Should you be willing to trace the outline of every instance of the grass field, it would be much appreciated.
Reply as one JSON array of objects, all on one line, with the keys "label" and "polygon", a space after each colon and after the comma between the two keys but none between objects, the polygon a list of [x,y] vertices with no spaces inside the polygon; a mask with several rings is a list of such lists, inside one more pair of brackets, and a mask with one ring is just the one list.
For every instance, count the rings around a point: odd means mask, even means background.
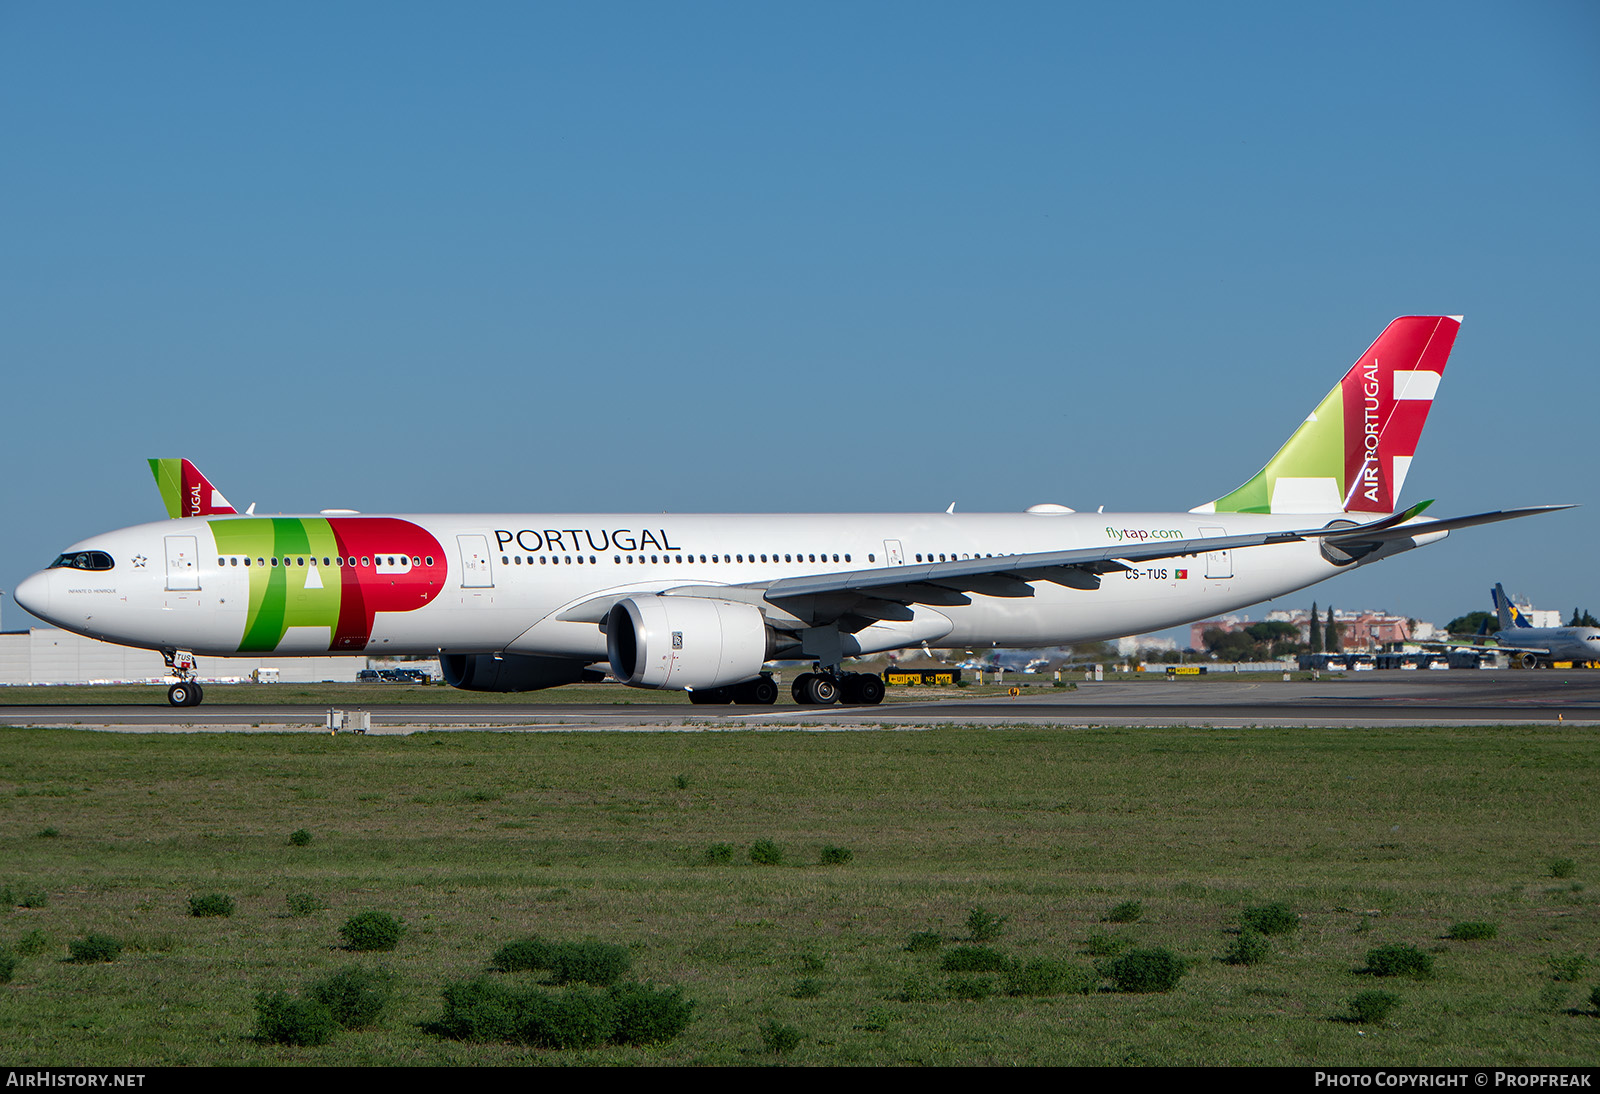
[{"label": "grass field", "polygon": [[[0,997],[5,1062],[16,1065],[649,1063],[654,1064],[1592,1064],[1600,1053],[1600,1022],[1588,998],[1600,975],[1599,733],[1581,728],[1254,730],[939,727],[918,732],[693,732],[662,734],[143,735],[0,728],[0,887],[10,893],[0,943],[23,953]],[[447,1039],[428,1031],[447,983],[483,975],[498,946],[531,933],[558,940],[598,939],[629,947],[636,978],[682,989],[697,1007],[684,1034],[656,1047],[554,1051]],[[990,946],[1014,961],[1055,960],[1086,971],[1118,946],[1166,947],[1190,962],[1170,993],[1118,993],[1105,978],[1090,994],[1008,996],[1003,975],[943,972],[942,957],[966,939],[973,908],[1003,921]],[[382,1026],[302,1049],[255,1042],[255,998],[355,962],[395,973],[400,1002]],[[1299,930],[1270,937],[1260,964],[1226,964],[1244,908],[1276,900],[1301,913]],[[394,952],[371,957],[340,949],[339,925],[367,909],[401,916],[408,929]],[[1371,949],[1409,943],[1434,956],[1432,979],[1380,978],[1360,972]],[[125,949],[112,963],[68,963],[68,944],[90,932],[118,937]],[[1352,997],[1375,988],[1400,997],[1388,1019],[1346,1022]],[[190,917],[189,898],[218,892],[234,899],[231,917]],[[747,852],[760,839],[782,847],[782,865],[755,865]],[[1459,922],[1494,923],[1493,938],[1447,940]],[[294,916],[288,897],[318,896],[326,910]],[[777,1025],[799,1034],[792,1053],[771,1052]],[[918,931],[940,936],[938,949],[907,950]],[[1113,908],[1134,901],[1132,921],[1104,922]],[[827,847],[851,851],[847,861],[821,865]]]}]

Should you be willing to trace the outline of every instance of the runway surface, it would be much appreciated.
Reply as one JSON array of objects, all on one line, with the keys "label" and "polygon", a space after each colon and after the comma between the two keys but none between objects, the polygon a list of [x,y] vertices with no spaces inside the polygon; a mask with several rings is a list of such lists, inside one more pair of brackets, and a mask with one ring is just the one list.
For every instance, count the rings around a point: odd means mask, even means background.
[{"label": "runway surface", "polygon": [[[708,706],[650,703],[648,692],[625,692],[628,702],[598,705],[531,702],[513,698],[502,704],[443,705],[367,704],[371,717],[373,734],[442,730],[575,731],[859,730],[865,728],[915,728],[946,724],[1072,726],[1190,725],[1195,726],[1512,725],[1560,722],[1577,726],[1600,726],[1600,671],[1377,672],[1325,677],[1318,681],[1233,681],[1216,678],[1080,684],[1076,690],[1026,689],[1018,697],[892,701],[878,707]],[[0,724],[132,732],[325,732],[326,707],[228,704],[217,700],[189,710],[166,706],[163,692],[153,688],[150,704],[0,707]]]}]

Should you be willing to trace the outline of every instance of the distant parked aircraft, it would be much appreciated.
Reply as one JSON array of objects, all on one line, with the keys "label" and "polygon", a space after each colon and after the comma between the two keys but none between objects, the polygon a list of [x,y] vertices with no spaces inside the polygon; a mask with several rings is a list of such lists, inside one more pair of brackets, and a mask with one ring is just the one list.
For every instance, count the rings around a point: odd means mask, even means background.
[{"label": "distant parked aircraft", "polygon": [[[1455,648],[1504,651],[1515,656],[1524,668],[1549,667],[1554,661],[1600,662],[1600,628],[1580,626],[1534,628],[1505,594],[1502,585],[1497,583],[1490,592],[1500,628],[1491,635],[1467,636],[1443,644]],[[1495,646],[1487,645],[1487,639],[1493,639]]]}]

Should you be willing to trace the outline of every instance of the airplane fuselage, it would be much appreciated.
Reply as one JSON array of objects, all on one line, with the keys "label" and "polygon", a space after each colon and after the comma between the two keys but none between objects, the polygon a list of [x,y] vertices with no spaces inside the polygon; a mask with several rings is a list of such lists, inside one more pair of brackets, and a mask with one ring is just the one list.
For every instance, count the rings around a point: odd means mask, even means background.
[{"label": "airplane fuselage", "polygon": [[1508,651],[1527,650],[1536,652],[1540,661],[1600,662],[1600,628],[1578,627],[1544,628],[1524,627],[1514,627],[1498,631],[1492,636],[1500,648]]},{"label": "airplane fuselage", "polygon": [[[516,653],[603,660],[607,649],[599,612],[584,607],[632,593],[753,585],[784,578],[1077,548],[1147,547],[1155,543],[1307,527],[1346,516],[1169,513],[1113,514],[1049,512],[1018,514],[652,514],[207,516],[142,525],[85,539],[62,555],[63,563],[26,579],[15,595],[31,612],[70,631],[121,644],[213,655]],[[1086,590],[1038,581],[1031,596],[970,595],[971,604],[914,607],[912,619],[883,622],[863,634],[859,653],[929,643],[994,647],[1044,646],[1158,630],[1260,602],[1445,534],[1423,534],[1340,568],[1312,541],[1220,551],[1138,564]],[[96,555],[86,569],[70,562],[85,553]]]}]

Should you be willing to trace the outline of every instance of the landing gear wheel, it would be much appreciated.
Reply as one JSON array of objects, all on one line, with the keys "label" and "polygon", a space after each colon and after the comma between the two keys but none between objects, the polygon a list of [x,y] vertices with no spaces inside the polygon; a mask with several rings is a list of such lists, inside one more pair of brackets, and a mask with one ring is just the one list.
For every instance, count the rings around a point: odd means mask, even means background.
[{"label": "landing gear wheel", "polygon": [[856,673],[847,675],[840,681],[840,697],[842,702],[848,705],[879,705],[884,698],[885,690],[881,677],[872,674]]},{"label": "landing gear wheel", "polygon": [[730,688],[713,688],[696,690],[689,693],[692,704],[701,705],[724,705],[730,703],[734,697]]},{"label": "landing gear wheel", "polygon": [[778,687],[769,676],[763,675],[754,680],[732,687],[733,701],[738,704],[757,705],[770,705],[776,702],[778,695]]},{"label": "landing gear wheel", "polygon": [[795,687],[800,693],[796,695],[797,701],[807,705],[831,705],[837,700],[839,691],[836,681],[832,676],[822,673],[807,673],[796,681]]},{"label": "landing gear wheel", "polygon": [[198,705],[203,697],[203,689],[198,685],[185,682],[180,682],[169,687],[168,694],[168,702],[173,706],[193,706]]}]

